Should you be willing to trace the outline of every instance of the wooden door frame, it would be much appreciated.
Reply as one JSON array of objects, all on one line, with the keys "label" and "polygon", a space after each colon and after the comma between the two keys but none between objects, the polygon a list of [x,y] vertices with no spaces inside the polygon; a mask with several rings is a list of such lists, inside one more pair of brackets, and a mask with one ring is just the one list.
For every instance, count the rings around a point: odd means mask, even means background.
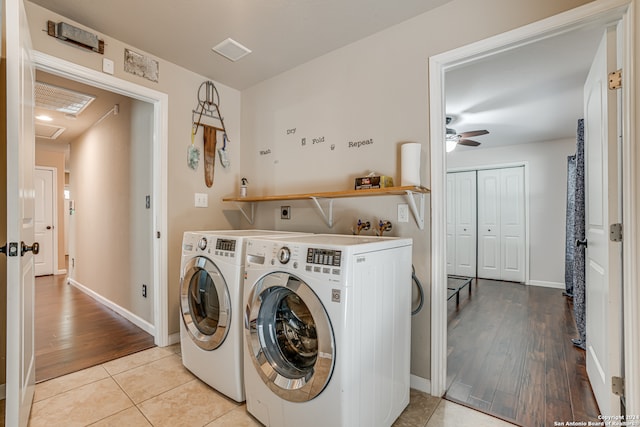
[{"label": "wooden door frame", "polygon": [[166,266],[168,258],[167,238],[168,234],[167,214],[168,210],[167,198],[168,190],[168,94],[157,91],[41,52],[33,51],[33,57],[36,69],[152,104],[153,108],[153,143],[152,164],[153,174],[152,203],[153,229],[161,238],[151,236],[153,251],[152,263],[153,279],[153,323],[149,323],[125,310],[118,312],[153,336],[155,344],[159,346],[166,346],[170,344],[168,329],[168,283]]},{"label": "wooden door frame", "polygon": [[58,194],[57,187],[57,168],[49,166],[42,166],[36,165],[35,169],[50,171],[52,172],[52,195],[51,193],[52,201],[52,224],[53,228],[52,241],[52,274],[64,274],[67,272],[65,271],[61,273],[58,264],[58,240],[59,226],[58,228],[57,201]]},{"label": "wooden door frame", "polygon": [[431,309],[431,395],[442,396],[446,390],[447,358],[446,251],[446,158],[443,144],[432,142],[445,140],[445,104],[444,77],[447,70],[537,41],[590,25],[600,25],[620,21],[624,24],[622,55],[625,69],[623,73],[623,133],[627,142],[623,144],[623,161],[622,184],[624,226],[623,231],[624,251],[623,255],[624,331],[625,383],[627,414],[640,414],[640,312],[640,292],[635,286],[639,281],[640,245],[640,204],[637,199],[639,190],[640,174],[636,167],[640,159],[640,151],[635,147],[636,115],[634,104],[636,97],[634,57],[635,51],[635,0],[597,0],[579,7],[505,33],[447,52],[429,58],[429,103],[431,182],[431,255],[432,259],[431,278],[431,298],[433,302]]}]

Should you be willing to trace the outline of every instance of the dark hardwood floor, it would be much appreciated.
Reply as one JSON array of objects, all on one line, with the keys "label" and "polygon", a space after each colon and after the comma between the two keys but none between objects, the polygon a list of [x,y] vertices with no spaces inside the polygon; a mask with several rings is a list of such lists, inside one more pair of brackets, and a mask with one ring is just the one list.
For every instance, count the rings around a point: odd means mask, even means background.
[{"label": "dark hardwood floor", "polygon": [[36,383],[77,371],[155,346],[152,336],[73,286],[66,283],[64,275],[36,277],[35,286],[35,331]]},{"label": "dark hardwood floor", "polygon": [[577,337],[571,300],[563,296],[561,290],[479,279],[473,281],[472,295],[462,291],[459,306],[452,298],[448,303],[448,369],[446,398],[522,426],[553,426],[555,421],[598,421],[599,411],[586,373],[585,352],[572,345],[571,339]]}]

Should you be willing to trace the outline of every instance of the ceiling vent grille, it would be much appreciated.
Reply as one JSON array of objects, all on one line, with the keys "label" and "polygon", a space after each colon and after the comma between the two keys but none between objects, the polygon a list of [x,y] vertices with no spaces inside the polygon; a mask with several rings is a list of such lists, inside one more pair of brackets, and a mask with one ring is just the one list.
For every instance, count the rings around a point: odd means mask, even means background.
[{"label": "ceiling vent grille", "polygon": [[241,44],[230,38],[228,38],[212,48],[213,51],[221,55],[234,62],[251,53],[251,50],[247,48]]},{"label": "ceiling vent grille", "polygon": [[60,112],[76,116],[86,109],[89,104],[95,100],[94,96],[74,91],[64,88],[41,82],[36,82],[35,89],[35,93],[36,107]]},{"label": "ceiling vent grille", "polygon": [[66,129],[66,128],[58,126],[39,123],[35,123],[35,131],[36,137],[41,138],[54,140],[58,138]]}]

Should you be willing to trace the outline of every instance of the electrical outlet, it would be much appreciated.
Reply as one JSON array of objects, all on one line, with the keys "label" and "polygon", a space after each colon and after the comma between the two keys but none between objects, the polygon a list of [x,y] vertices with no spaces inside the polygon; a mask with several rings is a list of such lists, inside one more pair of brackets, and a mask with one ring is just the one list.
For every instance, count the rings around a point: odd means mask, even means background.
[{"label": "electrical outlet", "polygon": [[282,206],[280,207],[281,211],[281,219],[291,219],[291,207],[289,206]]},{"label": "electrical outlet", "polygon": [[145,299],[147,296],[147,286],[148,285],[144,284],[142,286],[142,295]]},{"label": "electrical outlet", "polygon": [[408,204],[398,204],[397,207],[397,221],[400,223],[404,223],[409,222],[409,215]]}]

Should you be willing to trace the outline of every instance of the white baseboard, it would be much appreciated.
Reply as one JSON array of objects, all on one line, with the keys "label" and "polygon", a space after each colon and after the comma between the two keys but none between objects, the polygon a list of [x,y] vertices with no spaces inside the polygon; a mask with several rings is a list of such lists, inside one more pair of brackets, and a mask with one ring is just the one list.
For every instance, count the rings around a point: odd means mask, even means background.
[{"label": "white baseboard", "polygon": [[179,333],[170,334],[168,338],[168,345],[171,345],[176,344],[180,342],[180,333],[178,332]]},{"label": "white baseboard", "polygon": [[156,336],[155,326],[143,319],[100,295],[73,279],[68,278],[66,282],[88,295],[100,303],[106,306],[154,337]]},{"label": "white baseboard", "polygon": [[1,384],[0,387],[0,400],[2,400],[6,399],[6,384]]},{"label": "white baseboard", "polygon": [[58,269],[55,274],[56,275],[60,275],[67,274],[67,269]]},{"label": "white baseboard", "polygon": [[410,387],[416,390],[421,391],[428,394],[431,394],[431,382],[429,379],[425,379],[412,374],[410,376]]},{"label": "white baseboard", "polygon": [[562,290],[566,289],[565,283],[541,281],[531,280],[530,280],[528,284],[528,285],[533,286],[545,287],[549,288],[562,289]]}]

